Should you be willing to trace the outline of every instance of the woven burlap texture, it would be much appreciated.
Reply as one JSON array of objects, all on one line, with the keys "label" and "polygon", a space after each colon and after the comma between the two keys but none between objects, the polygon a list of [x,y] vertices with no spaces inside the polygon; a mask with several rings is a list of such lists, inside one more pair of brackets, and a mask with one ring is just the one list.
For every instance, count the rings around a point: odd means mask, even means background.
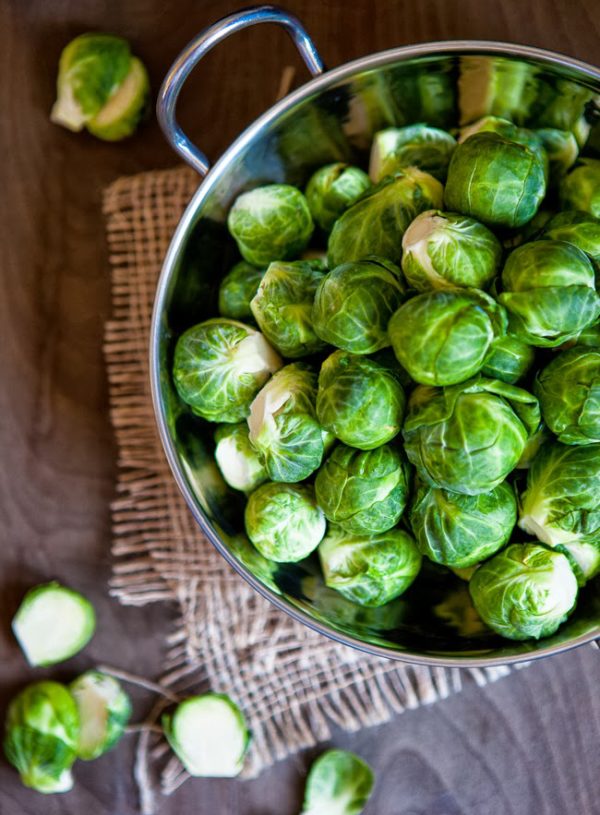
[{"label": "woven burlap texture", "polygon": [[[266,766],[300,749],[328,739],[332,725],[351,730],[384,722],[405,709],[436,701],[460,690],[466,680],[482,684],[508,674],[509,668],[459,670],[402,664],[366,655],[335,643],[298,623],[266,601],[237,576],[199,531],[173,480],[157,436],[151,402],[148,369],[149,327],[156,283],[168,245],[184,209],[199,183],[197,175],[184,167],[119,179],[106,190],[104,201],[112,276],[113,312],[104,337],[110,390],[111,415],[118,447],[117,497],[112,506],[114,571],[110,591],[124,604],[138,605],[171,600],[178,606],[178,627],[168,641],[162,685],[182,694],[211,689],[232,695],[248,717],[254,738],[244,774],[255,777]],[[187,777],[177,760],[171,757],[160,770],[162,793],[169,794]],[[150,763],[166,755],[161,744],[147,745]]]}]

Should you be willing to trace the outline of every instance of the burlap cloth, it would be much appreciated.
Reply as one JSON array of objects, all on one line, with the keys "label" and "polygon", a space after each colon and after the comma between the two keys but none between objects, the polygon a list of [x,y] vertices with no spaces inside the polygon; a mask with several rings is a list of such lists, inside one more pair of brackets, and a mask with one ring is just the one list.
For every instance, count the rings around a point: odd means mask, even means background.
[{"label": "burlap cloth", "polygon": [[[177,604],[178,621],[167,641],[162,686],[184,694],[210,689],[232,695],[247,715],[254,736],[244,775],[254,777],[264,768],[298,750],[329,739],[332,725],[351,731],[385,722],[398,713],[447,697],[473,681],[480,685],[510,673],[508,668],[458,670],[407,665],[368,656],[319,635],[273,607],[246,584],[202,536],[172,478],[156,432],[149,389],[148,364],[148,335],[156,281],[171,237],[185,207],[200,180],[186,167],[118,179],[106,190],[104,200],[112,275],[113,317],[106,325],[105,349],[110,389],[111,415],[118,447],[117,497],[112,506],[114,566],[110,592],[124,604],[140,606],[157,601]],[[171,794],[187,777],[177,759],[169,757],[159,735],[145,733],[138,759],[137,777],[147,788],[153,778],[163,794]],[[144,808],[150,812],[153,805],[147,793]]]}]

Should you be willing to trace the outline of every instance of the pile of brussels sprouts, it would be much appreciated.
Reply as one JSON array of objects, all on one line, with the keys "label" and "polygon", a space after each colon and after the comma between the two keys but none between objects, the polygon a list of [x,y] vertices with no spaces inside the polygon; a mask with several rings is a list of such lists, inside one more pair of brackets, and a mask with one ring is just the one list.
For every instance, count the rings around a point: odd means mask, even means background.
[{"label": "pile of brussels sprouts", "polygon": [[579,589],[600,571],[600,301],[597,284],[600,255],[600,160],[579,157],[576,133],[550,128],[529,130],[493,115],[452,133],[424,124],[383,130],[373,137],[368,174],[358,167],[336,162],[315,170],[304,191],[285,184],[270,184],[241,194],[230,209],[227,225],[243,257],[220,282],[217,316],[188,329],[177,339],[172,376],[179,396],[196,415],[215,424],[215,460],[227,484],[247,494],[246,535],[262,556],[276,562],[296,562],[317,551],[326,585],[361,606],[380,606],[403,594],[418,576],[423,556],[467,579],[474,608],[490,629],[515,641],[552,635],[574,609]]}]

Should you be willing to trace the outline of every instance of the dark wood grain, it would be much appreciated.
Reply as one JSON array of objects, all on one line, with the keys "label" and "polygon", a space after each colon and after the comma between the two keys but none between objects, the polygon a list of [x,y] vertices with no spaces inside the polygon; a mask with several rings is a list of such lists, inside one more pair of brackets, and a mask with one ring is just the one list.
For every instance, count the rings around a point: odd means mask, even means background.
[{"label": "dark wood grain", "polygon": [[[88,29],[111,30],[128,37],[148,65],[155,90],[175,54],[201,27],[243,4],[192,0],[6,0],[0,6],[0,80],[2,84],[0,220],[0,372],[0,442],[2,453],[0,480],[0,698],[5,702],[22,683],[50,674],[68,677],[96,661],[111,661],[150,676],[160,674],[162,646],[175,610],[160,605],[141,610],[122,608],[108,598],[109,501],[112,494],[115,454],[107,411],[107,392],[101,352],[102,328],[110,309],[107,259],[100,208],[101,189],[117,176],[177,163],[154,121],[128,142],[111,146],[54,127],[48,122],[59,52],[70,37]],[[600,812],[597,789],[600,773],[599,655],[586,647],[535,665],[485,689],[474,688],[433,707],[405,713],[388,725],[352,735],[337,733],[333,743],[355,750],[372,762],[378,776],[376,792],[366,811],[372,815],[592,815]],[[291,0],[286,5],[304,21],[330,67],[372,51],[412,42],[451,38],[478,38],[527,42],[597,62],[600,31],[599,0],[401,0],[315,2]],[[272,103],[283,65],[300,63],[285,34],[265,28],[245,32],[207,57],[182,96],[181,120],[209,156],[216,157],[242,128]],[[57,576],[91,597],[100,615],[98,633],[88,649],[57,672],[29,670],[11,638],[8,623],[26,586]],[[131,815],[138,806],[129,771],[132,745],[125,743],[99,761],[77,766],[74,792],[47,798],[23,789],[11,769],[0,763],[0,814]],[[168,815],[209,812],[248,815],[292,815],[300,809],[301,777],[316,751],[278,765],[253,782],[196,781],[186,784],[162,809]]]}]

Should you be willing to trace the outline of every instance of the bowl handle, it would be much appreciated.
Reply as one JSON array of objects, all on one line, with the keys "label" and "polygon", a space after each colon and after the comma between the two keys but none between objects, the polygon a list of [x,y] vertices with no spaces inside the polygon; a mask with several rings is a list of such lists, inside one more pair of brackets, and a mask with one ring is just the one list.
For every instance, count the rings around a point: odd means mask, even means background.
[{"label": "bowl handle", "polygon": [[323,72],[324,65],[312,41],[297,18],[283,9],[270,5],[264,5],[249,8],[230,14],[205,29],[190,42],[179,55],[171,67],[164,80],[158,95],[157,106],[157,115],[159,123],[165,135],[177,153],[201,175],[206,175],[211,165],[205,154],[189,140],[177,122],[175,109],[179,94],[189,74],[207,52],[211,50],[215,45],[237,31],[259,23],[276,23],[284,27],[293,40],[310,73],[315,76]]}]

